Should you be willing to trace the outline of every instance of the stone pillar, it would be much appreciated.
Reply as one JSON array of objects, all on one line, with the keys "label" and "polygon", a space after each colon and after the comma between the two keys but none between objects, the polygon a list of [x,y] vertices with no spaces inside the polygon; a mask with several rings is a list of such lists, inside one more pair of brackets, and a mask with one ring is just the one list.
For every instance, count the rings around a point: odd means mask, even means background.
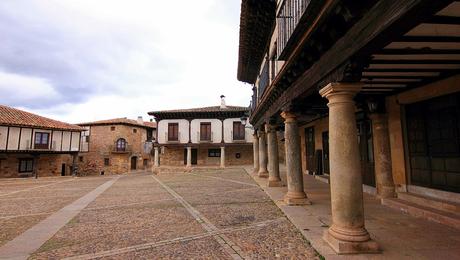
[{"label": "stone pillar", "polygon": [[268,177],[267,163],[268,163],[267,153],[266,138],[265,132],[264,130],[260,130],[258,131],[259,137],[259,167],[258,176],[264,178]]},{"label": "stone pillar", "polygon": [[253,157],[254,167],[253,172],[254,174],[258,173],[259,169],[259,141],[258,136],[256,131],[254,131],[253,138]]},{"label": "stone pillar", "polygon": [[388,127],[388,120],[386,114],[379,113],[375,113],[370,115],[372,121],[373,141],[375,164],[375,177],[378,197],[384,198],[395,197],[395,186],[393,181],[392,172],[392,168],[390,146]]},{"label": "stone pillar", "polygon": [[221,168],[225,168],[225,148],[223,145],[221,148],[220,166]]},{"label": "stone pillar", "polygon": [[362,179],[360,166],[359,151],[355,114],[356,110],[353,98],[363,85],[359,83],[331,83],[319,91],[321,95],[329,100],[329,125],[330,169],[330,184],[332,219],[332,225],[324,234],[323,238],[338,254],[367,253],[379,251],[377,243],[373,241],[365,228],[364,219]]},{"label": "stone pillar", "polygon": [[302,205],[311,204],[307,197],[306,193],[304,192],[303,177],[301,165],[300,139],[296,117],[294,113],[285,111],[280,114],[285,119],[285,130],[286,170],[287,184],[288,190],[283,200],[289,205]]},{"label": "stone pillar", "polygon": [[191,161],[192,156],[191,152],[192,154],[192,149],[191,147],[187,147],[187,162],[186,167],[189,168],[192,166]]},{"label": "stone pillar", "polygon": [[160,147],[156,146],[154,148],[154,167],[159,167],[159,148]]},{"label": "stone pillar", "polygon": [[278,145],[276,128],[275,126],[271,124],[267,124],[267,136],[268,148],[269,170],[268,187],[278,187],[283,186],[281,180],[279,170],[279,164]]}]

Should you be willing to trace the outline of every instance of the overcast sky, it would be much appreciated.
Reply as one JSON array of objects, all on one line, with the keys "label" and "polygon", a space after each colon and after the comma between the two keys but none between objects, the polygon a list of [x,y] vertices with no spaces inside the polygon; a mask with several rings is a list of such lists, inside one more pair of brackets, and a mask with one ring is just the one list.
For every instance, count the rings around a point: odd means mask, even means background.
[{"label": "overcast sky", "polygon": [[252,87],[236,81],[240,4],[237,0],[33,0],[0,0],[0,103],[56,119],[74,123],[119,117],[135,118],[140,115],[147,119],[147,111],[218,105],[221,93],[227,96],[227,104],[248,106]]}]

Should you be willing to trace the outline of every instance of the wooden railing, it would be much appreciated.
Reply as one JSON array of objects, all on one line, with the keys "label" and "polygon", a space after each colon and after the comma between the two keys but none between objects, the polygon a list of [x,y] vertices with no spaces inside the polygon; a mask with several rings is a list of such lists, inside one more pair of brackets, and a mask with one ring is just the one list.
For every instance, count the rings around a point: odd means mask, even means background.
[{"label": "wooden railing", "polygon": [[281,6],[277,15],[278,34],[277,43],[277,52],[281,57],[285,56],[283,52],[296,28],[300,20],[311,1],[312,0],[284,0],[281,4]]},{"label": "wooden railing", "polygon": [[260,100],[266,88],[269,84],[269,60],[265,60],[261,73],[259,77],[258,86],[258,99]]}]

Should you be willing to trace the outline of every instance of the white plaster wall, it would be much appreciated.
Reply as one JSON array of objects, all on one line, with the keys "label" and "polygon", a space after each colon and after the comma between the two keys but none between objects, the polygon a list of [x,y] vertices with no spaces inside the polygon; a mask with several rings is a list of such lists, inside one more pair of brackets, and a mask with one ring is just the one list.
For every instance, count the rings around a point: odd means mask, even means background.
[{"label": "white plaster wall", "polygon": [[182,143],[188,143],[189,137],[189,123],[187,120],[183,119],[169,119],[167,120],[161,120],[158,124],[158,142],[161,144],[167,143],[167,139],[168,123],[178,123],[179,125],[179,142]]},{"label": "white plaster wall", "polygon": [[51,149],[55,151],[60,151],[61,149],[61,143],[62,131],[53,131],[52,144],[52,145]]},{"label": "white plaster wall", "polygon": [[62,151],[68,151],[70,150],[70,146],[71,132],[67,131],[65,131],[63,132],[62,147]]},{"label": "white plaster wall", "polygon": [[71,151],[79,151],[80,143],[80,132],[72,132],[71,135],[72,140],[71,143]]},{"label": "white plaster wall", "polygon": [[219,143],[221,142],[222,130],[222,124],[221,120],[217,119],[193,119],[191,123],[191,137],[192,143],[199,143],[200,133],[200,124],[203,122],[210,122],[211,124],[212,138],[212,142],[215,143]]},{"label": "white plaster wall", "polygon": [[32,129],[30,128],[22,128],[21,132],[20,145],[20,150],[27,150],[31,148],[31,146],[32,142],[30,141],[34,138],[30,135],[32,134]]},{"label": "white plaster wall", "polygon": [[6,145],[7,135],[8,127],[0,126],[0,150],[6,150]]},{"label": "white plaster wall", "polygon": [[19,139],[20,133],[20,128],[18,127],[10,127],[9,131],[8,140],[8,145],[7,149],[10,150],[17,150],[18,148]]},{"label": "white plaster wall", "polygon": [[[227,143],[233,143],[233,122],[238,121],[236,122],[241,122],[240,118],[230,118],[224,120],[224,142]],[[245,132],[245,141],[248,142],[252,142],[252,130],[249,128],[247,127],[250,125],[246,125]],[[236,141],[239,142],[243,142],[241,141]]]}]

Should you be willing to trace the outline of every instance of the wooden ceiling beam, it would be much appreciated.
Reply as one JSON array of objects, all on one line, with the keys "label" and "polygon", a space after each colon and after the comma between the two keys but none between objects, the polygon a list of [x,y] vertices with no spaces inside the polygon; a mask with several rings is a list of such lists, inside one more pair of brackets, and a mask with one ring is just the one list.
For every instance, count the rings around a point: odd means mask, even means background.
[{"label": "wooden ceiling beam", "polygon": [[394,60],[390,60],[374,59],[370,61],[370,64],[431,64],[460,64],[460,60],[453,60],[435,59],[429,60],[431,59],[424,59],[416,60],[418,59],[410,60],[412,59]]},{"label": "wooden ceiling beam", "polygon": [[423,23],[434,24],[439,24],[456,25],[460,25],[460,17],[452,16],[443,16],[435,15],[424,21],[423,22]]},{"label": "wooden ceiling beam", "polygon": [[460,37],[456,36],[402,36],[396,41],[399,42],[459,42],[460,44]]},{"label": "wooden ceiling beam", "polygon": [[460,49],[438,49],[424,48],[420,49],[410,48],[404,48],[400,49],[383,49],[376,52],[375,54],[384,55],[415,55],[432,54],[436,55],[437,54],[452,54],[452,55],[456,54],[460,54]]}]

